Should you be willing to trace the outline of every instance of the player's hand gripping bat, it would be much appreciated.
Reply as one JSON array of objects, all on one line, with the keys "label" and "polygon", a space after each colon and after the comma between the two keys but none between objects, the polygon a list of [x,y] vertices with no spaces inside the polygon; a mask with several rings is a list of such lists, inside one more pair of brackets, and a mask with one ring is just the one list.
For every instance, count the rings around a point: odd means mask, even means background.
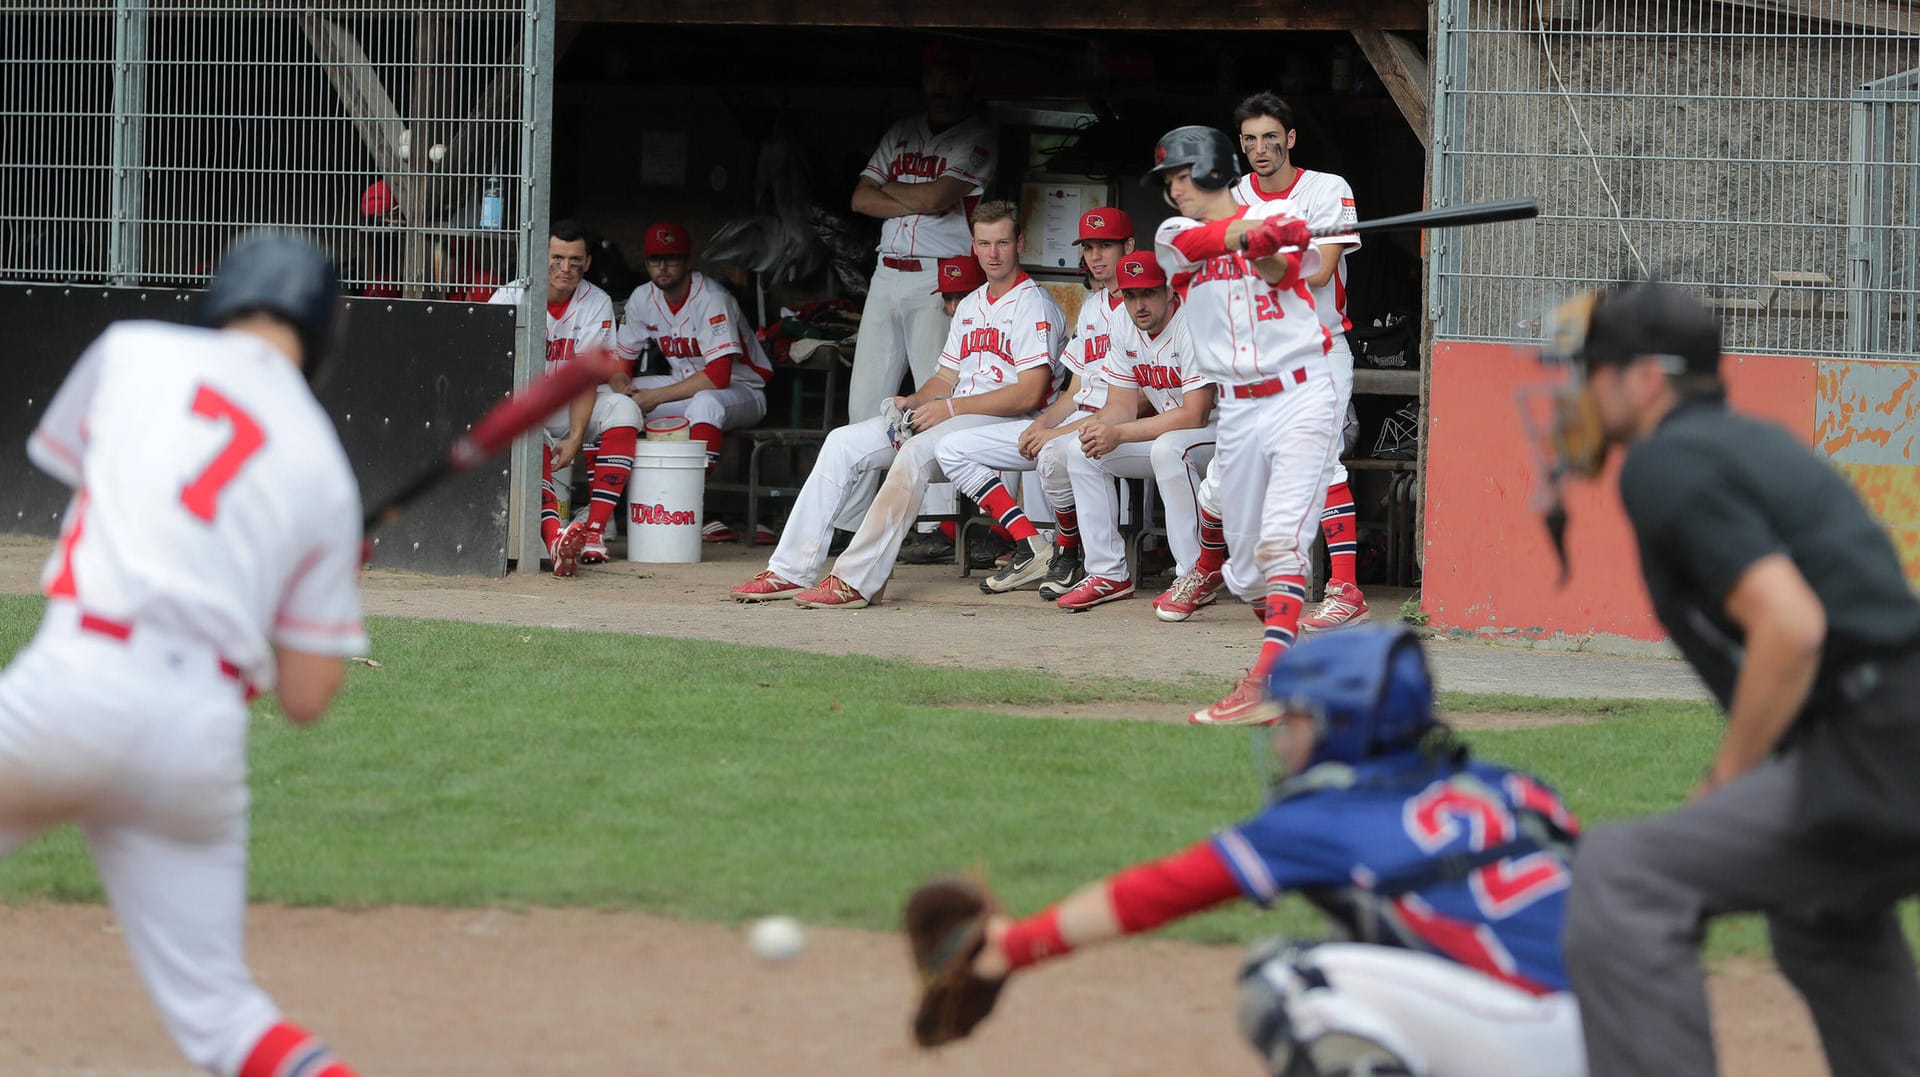
[{"label": "player's hand gripping bat", "polygon": [[534,380],[517,393],[493,407],[448,447],[444,455],[411,481],[366,512],[362,529],[368,533],[398,517],[414,500],[451,477],[465,473],[509,446],[516,437],[536,426],[549,415],[607,379],[615,365],[608,355],[582,353],[556,370]]}]

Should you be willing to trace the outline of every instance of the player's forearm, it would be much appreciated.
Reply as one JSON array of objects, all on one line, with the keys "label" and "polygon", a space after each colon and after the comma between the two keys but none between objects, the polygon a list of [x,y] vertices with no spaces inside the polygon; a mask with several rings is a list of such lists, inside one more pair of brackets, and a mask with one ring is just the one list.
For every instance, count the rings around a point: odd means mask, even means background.
[{"label": "player's forearm", "polygon": [[1184,408],[1120,423],[1114,427],[1115,434],[1120,442],[1149,442],[1170,431],[1191,428],[1200,424],[1187,422],[1182,414]]},{"label": "player's forearm", "polygon": [[1320,267],[1304,276],[1304,281],[1310,289],[1317,289],[1325,285],[1333,276],[1339,265],[1344,249],[1340,244],[1322,244],[1317,246],[1321,254]]},{"label": "player's forearm", "polygon": [[715,385],[706,373],[702,372],[655,390],[655,405],[688,399],[699,392],[714,389]]},{"label": "player's forearm", "polygon": [[897,181],[891,181],[881,188],[881,192],[898,204],[917,214],[943,214],[961,202],[964,196],[949,189],[947,185],[939,182],[910,184]]},{"label": "player's forearm", "polygon": [[593,390],[576,397],[569,406],[569,421],[568,440],[583,441],[591,421],[597,390]]},{"label": "player's forearm", "polygon": [[1015,384],[981,394],[951,400],[956,414],[975,414],[1008,417],[1020,416],[1035,411],[1045,398],[1046,388],[1044,382],[1030,386],[1024,376]]},{"label": "player's forearm", "polygon": [[1729,720],[1708,779],[1716,786],[1739,776],[1770,754],[1806,704],[1818,674],[1821,652],[1819,647],[1808,647],[1802,635],[1792,630],[1770,631],[1765,628],[1747,635],[1746,649],[1729,710]]},{"label": "player's forearm", "polygon": [[909,215],[915,211],[901,203],[876,185],[862,184],[855,188],[852,200],[852,209],[859,214],[881,219],[889,219]]},{"label": "player's forearm", "polygon": [[922,385],[919,390],[905,398],[904,409],[914,410],[937,401],[944,401],[951,396],[957,384],[957,379],[949,368],[942,367]]}]

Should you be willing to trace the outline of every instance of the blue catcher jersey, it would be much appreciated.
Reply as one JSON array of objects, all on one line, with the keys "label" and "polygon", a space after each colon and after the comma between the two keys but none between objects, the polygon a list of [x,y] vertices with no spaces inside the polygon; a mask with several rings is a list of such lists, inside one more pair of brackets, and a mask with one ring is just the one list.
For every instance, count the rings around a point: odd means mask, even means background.
[{"label": "blue catcher jersey", "polygon": [[1263,906],[1283,892],[1297,890],[1334,919],[1356,940],[1431,952],[1537,994],[1568,989],[1560,945],[1571,845],[1579,826],[1555,792],[1534,778],[1491,764],[1431,758],[1410,752],[1352,765],[1330,763],[1311,768],[1280,786],[1275,800],[1253,818],[1217,833],[1212,841],[1248,898]]}]

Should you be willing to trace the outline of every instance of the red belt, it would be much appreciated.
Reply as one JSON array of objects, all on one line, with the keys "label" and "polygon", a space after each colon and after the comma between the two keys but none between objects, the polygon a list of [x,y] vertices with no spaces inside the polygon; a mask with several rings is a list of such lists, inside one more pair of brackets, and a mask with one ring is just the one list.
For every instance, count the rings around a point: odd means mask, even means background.
[{"label": "red belt", "polygon": [[917,259],[906,259],[889,256],[883,256],[880,261],[885,267],[903,271],[917,272],[923,269],[923,262]]},{"label": "red belt", "polygon": [[1090,413],[1097,412],[1099,409],[1093,406],[1083,403],[1076,406],[1079,412],[1086,412]]},{"label": "red belt", "polygon": [[1289,387],[1289,378],[1292,384],[1304,384],[1307,379],[1307,371],[1303,366],[1286,375],[1251,384],[1237,384],[1228,387],[1229,395],[1236,399],[1262,398],[1279,394]]},{"label": "red belt", "polygon": [[[123,643],[131,639],[134,629],[133,624],[113,620],[93,614],[84,612],[80,614],[79,627],[82,631],[95,633]],[[245,683],[240,667],[221,657],[218,661],[218,668],[222,674],[244,685]],[[248,692],[250,698],[254,693],[249,685]]]}]

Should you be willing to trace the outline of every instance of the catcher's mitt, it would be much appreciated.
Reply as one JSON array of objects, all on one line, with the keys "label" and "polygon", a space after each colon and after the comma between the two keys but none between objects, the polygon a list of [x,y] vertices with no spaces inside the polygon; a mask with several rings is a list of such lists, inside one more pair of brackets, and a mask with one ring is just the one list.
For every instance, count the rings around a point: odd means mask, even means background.
[{"label": "catcher's mitt", "polygon": [[971,970],[972,961],[984,946],[986,918],[1000,910],[997,901],[983,885],[965,878],[940,878],[921,885],[909,896],[902,922],[923,987],[913,1023],[914,1038],[921,1047],[932,1048],[966,1036],[991,1012],[1006,980],[981,978]]}]

